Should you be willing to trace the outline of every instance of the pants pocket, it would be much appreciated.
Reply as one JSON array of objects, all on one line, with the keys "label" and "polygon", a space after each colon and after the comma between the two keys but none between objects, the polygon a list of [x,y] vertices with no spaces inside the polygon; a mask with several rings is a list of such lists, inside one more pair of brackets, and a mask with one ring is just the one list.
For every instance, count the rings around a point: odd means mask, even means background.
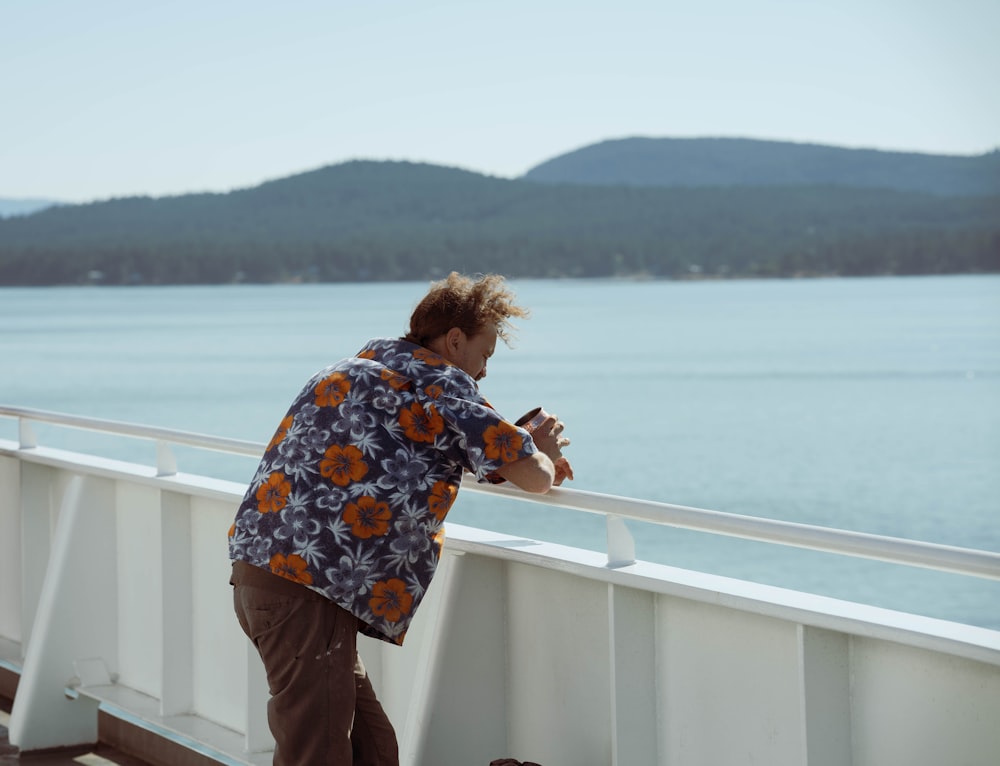
[{"label": "pants pocket", "polygon": [[291,617],[302,601],[291,597],[278,595],[251,586],[238,585],[234,586],[234,609],[242,629],[255,645],[267,633],[279,627]]}]

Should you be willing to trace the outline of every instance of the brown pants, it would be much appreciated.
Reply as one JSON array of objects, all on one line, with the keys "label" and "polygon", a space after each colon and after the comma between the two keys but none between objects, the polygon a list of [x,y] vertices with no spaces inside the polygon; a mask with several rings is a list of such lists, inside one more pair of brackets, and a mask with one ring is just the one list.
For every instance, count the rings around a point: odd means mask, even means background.
[{"label": "brown pants", "polygon": [[269,726],[276,742],[273,762],[275,766],[398,766],[398,748],[394,731],[378,700],[355,648],[359,619],[322,596],[302,586],[240,561],[233,564],[234,606],[240,624],[262,657],[271,696],[267,708]]}]

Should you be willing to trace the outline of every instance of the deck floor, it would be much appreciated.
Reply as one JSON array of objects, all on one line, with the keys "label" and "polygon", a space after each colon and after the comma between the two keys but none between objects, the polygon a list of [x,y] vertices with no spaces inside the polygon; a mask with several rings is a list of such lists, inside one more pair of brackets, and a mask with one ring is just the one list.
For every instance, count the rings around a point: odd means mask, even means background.
[{"label": "deck floor", "polygon": [[147,762],[128,755],[102,743],[92,746],[84,746],[39,752],[21,755],[16,747],[9,743],[8,729],[11,700],[0,696],[0,766],[13,766],[18,763],[27,766],[153,766]]}]

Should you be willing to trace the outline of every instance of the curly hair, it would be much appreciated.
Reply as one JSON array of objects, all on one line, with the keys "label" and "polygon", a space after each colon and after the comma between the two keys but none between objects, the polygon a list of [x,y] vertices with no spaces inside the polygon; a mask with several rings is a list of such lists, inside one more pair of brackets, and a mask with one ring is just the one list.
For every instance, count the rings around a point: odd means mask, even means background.
[{"label": "curly hair", "polygon": [[452,271],[446,279],[432,283],[430,290],[415,308],[411,316],[409,331],[403,339],[424,346],[446,333],[453,327],[457,327],[470,337],[490,326],[496,327],[498,336],[509,346],[512,338],[513,327],[509,321],[511,317],[524,318],[529,315],[528,310],[515,304],[515,296],[505,285],[503,276],[495,274],[480,275],[475,280]]}]

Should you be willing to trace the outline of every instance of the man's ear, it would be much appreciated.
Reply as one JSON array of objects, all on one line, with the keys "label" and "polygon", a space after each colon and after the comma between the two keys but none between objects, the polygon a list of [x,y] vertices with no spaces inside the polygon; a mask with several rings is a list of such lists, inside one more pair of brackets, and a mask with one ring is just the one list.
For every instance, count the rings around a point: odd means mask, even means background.
[{"label": "man's ear", "polygon": [[453,353],[458,352],[465,339],[465,334],[459,327],[451,327],[445,335],[445,341],[447,350]]}]

